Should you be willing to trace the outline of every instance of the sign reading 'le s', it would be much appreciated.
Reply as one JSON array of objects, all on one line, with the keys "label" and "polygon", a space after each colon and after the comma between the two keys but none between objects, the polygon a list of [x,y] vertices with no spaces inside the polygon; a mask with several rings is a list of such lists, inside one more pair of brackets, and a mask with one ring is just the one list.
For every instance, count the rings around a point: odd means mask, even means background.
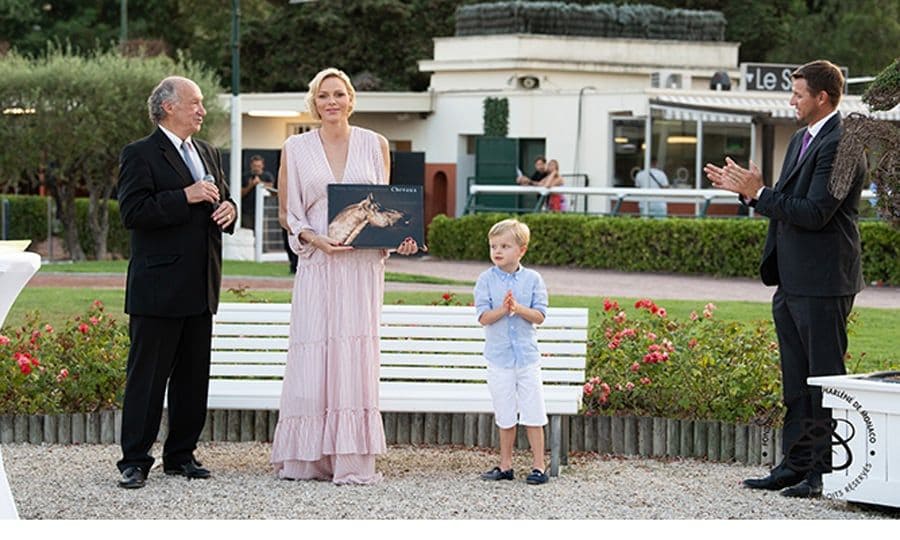
[{"label": "sign reading 'le s'", "polygon": [[[740,67],[741,73],[741,91],[750,91],[787,92],[792,92],[792,81],[791,74],[801,65],[754,63],[741,63]],[[840,67],[846,81],[848,75],[847,67]],[[844,93],[848,92],[845,81]]]}]

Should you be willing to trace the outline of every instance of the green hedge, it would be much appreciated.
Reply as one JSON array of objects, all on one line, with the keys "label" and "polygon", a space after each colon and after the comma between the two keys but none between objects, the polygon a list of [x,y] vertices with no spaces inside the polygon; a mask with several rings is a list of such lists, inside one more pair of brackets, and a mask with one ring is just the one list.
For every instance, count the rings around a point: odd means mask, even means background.
[{"label": "green hedge", "polygon": [[[541,213],[516,216],[531,227],[532,237],[526,260],[531,264],[569,266],[627,271],[648,271],[711,275],[729,277],[758,277],[758,266],[768,224],[765,219],[644,219]],[[489,260],[487,233],[493,223],[512,216],[498,213],[482,213],[453,219],[443,215],[437,216],[429,226],[428,245],[433,256],[454,260]],[[883,222],[861,222],[860,226],[864,274],[867,283],[878,281],[892,285],[900,285],[900,232]]]},{"label": "green hedge", "polygon": [[[47,198],[38,196],[2,195],[0,201],[9,200],[9,211],[7,239],[29,239],[36,243],[47,239]],[[126,258],[130,255],[130,233],[122,226],[117,201],[109,201],[109,217],[108,250],[111,255]],[[88,257],[92,257],[94,253],[94,243],[89,231],[88,218],[88,200],[84,198],[76,199],[76,209],[79,239],[82,247]]]}]

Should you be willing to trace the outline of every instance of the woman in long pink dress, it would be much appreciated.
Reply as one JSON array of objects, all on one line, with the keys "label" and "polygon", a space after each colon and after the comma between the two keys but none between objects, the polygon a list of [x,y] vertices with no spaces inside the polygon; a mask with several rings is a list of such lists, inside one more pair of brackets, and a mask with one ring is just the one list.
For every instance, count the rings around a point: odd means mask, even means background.
[{"label": "woman in long pink dress", "polygon": [[[282,155],[282,173],[287,199],[286,218],[291,248],[300,256],[293,289],[289,347],[278,421],[270,460],[280,478],[330,480],[338,484],[350,483],[363,484],[381,480],[375,469],[376,456],[387,451],[379,405],[379,330],[382,305],[385,251],[347,247],[327,237],[327,185],[333,183],[387,183],[390,169],[388,141],[380,134],[348,124],[356,96],[348,75],[331,67],[315,75],[305,101],[311,114],[322,122],[320,129],[286,139]],[[396,251],[407,256],[419,250],[417,244],[409,238]]]}]

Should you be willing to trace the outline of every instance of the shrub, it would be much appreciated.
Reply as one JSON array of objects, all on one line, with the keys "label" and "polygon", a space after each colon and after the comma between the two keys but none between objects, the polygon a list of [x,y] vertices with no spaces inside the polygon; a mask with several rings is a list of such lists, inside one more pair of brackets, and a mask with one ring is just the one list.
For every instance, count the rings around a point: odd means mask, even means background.
[{"label": "shrub", "polygon": [[[38,196],[3,195],[2,199],[9,200],[9,229],[6,236],[10,239],[29,239],[33,242],[41,242],[47,239],[47,198]],[[121,222],[117,201],[109,201],[109,227],[107,245],[108,251],[113,257],[128,258],[130,254],[130,235]],[[95,256],[94,242],[89,230],[88,219],[88,199],[79,197],[76,201],[76,210],[79,242],[86,254],[91,257]]]},{"label": "shrub", "polygon": [[584,386],[584,413],[589,414],[609,414],[621,412],[653,416],[731,421],[750,421],[780,417],[780,371],[777,345],[774,341],[770,322],[761,322],[753,324],[727,323],[714,319],[714,304],[708,304],[698,313],[694,311],[688,321],[671,320],[665,309],[648,299],[639,300],[632,309],[620,307],[617,301],[606,299],[602,318],[590,330],[587,359],[588,380]]},{"label": "shrub", "polygon": [[124,390],[126,361],[129,343],[127,327],[106,314],[101,301],[95,301],[84,314],[74,317],[62,328],[55,328],[41,321],[38,313],[29,314],[24,325],[7,336],[0,335],[0,413],[34,413],[88,412],[119,407]]},{"label": "shrub", "polygon": [[[456,219],[441,215],[431,222],[428,233],[428,244],[432,255],[448,259],[488,261],[487,232],[492,225],[503,218],[516,217],[529,225],[532,234],[526,264],[557,265],[629,271],[646,271],[756,278],[768,223],[766,219],[694,219],[674,218],[649,220],[619,217],[540,213],[513,216],[499,213],[470,214]],[[864,277],[867,283],[876,282],[893,285],[900,283],[900,230],[892,229],[887,223],[880,221],[860,223]]]}]

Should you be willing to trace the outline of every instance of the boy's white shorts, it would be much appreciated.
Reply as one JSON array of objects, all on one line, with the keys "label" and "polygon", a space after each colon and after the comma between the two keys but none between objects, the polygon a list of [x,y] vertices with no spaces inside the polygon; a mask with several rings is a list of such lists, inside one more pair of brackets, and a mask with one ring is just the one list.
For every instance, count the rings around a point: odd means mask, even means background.
[{"label": "boy's white shorts", "polygon": [[526,426],[542,426],[548,423],[543,395],[539,361],[521,368],[501,368],[488,364],[487,383],[492,399],[496,423],[502,430],[514,427],[517,423]]}]

